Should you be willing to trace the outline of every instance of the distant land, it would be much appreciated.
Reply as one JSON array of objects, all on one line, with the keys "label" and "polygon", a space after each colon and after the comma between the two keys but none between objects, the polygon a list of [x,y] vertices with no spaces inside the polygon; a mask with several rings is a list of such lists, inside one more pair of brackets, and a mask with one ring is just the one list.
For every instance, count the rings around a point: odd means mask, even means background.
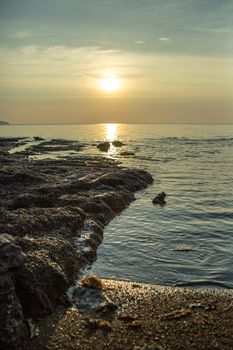
[{"label": "distant land", "polygon": [[5,121],[0,121],[0,125],[9,125],[9,123]]}]

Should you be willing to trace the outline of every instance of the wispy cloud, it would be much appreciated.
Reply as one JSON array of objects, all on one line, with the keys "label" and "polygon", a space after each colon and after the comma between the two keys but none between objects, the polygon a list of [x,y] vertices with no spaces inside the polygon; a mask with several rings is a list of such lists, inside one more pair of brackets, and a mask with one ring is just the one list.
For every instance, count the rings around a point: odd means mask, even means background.
[{"label": "wispy cloud", "polygon": [[145,42],[146,41],[138,40],[134,42],[139,45],[143,45]]},{"label": "wispy cloud", "polygon": [[161,42],[166,43],[167,43],[167,44],[171,42],[171,38],[167,37],[160,37],[158,40]]},{"label": "wispy cloud", "polygon": [[231,34],[233,33],[233,29],[227,28],[215,28],[199,27],[192,27],[194,28],[189,28],[190,31],[202,32],[219,33],[227,34]]},{"label": "wispy cloud", "polygon": [[122,65],[124,61],[124,56],[118,50],[102,49],[96,46],[90,47],[72,47],[72,48],[60,45],[56,46],[27,45],[16,48],[12,48],[2,47],[0,53],[0,67],[3,75],[8,76],[18,75],[35,76],[39,75],[44,76],[48,76],[52,75],[73,77],[79,75],[85,76],[91,72],[106,69],[117,66]]},{"label": "wispy cloud", "polygon": [[35,36],[34,35],[31,31],[19,31],[12,33],[10,36],[11,39],[23,39],[31,37]]}]

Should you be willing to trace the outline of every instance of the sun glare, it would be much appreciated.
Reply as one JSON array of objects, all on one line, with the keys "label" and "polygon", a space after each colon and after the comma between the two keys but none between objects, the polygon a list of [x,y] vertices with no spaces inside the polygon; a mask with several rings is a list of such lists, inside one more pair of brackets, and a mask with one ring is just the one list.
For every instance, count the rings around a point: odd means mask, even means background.
[{"label": "sun glare", "polygon": [[115,140],[117,135],[117,124],[106,124],[106,136],[107,140],[111,142]]},{"label": "sun glare", "polygon": [[119,90],[121,85],[121,81],[118,78],[114,77],[108,77],[101,80],[100,81],[100,88],[105,91],[108,92],[114,92]]}]

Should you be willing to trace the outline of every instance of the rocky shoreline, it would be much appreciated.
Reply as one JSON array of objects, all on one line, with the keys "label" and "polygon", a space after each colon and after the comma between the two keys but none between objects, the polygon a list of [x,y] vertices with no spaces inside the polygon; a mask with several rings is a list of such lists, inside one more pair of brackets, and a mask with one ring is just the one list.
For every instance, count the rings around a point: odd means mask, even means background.
[{"label": "rocky shoreline", "polygon": [[[58,307],[68,306],[69,302],[66,296],[66,291],[75,281],[81,269],[95,260],[97,248],[102,240],[104,227],[117,215],[121,213],[134,199],[134,192],[144,189],[153,182],[151,175],[142,170],[121,168],[112,161],[103,157],[87,158],[79,158],[78,153],[86,146],[76,141],[58,140],[44,140],[37,138],[28,147],[28,140],[17,138],[1,138],[0,143],[0,190],[1,196],[0,223],[0,336],[2,349],[21,349],[21,339],[30,337],[30,324],[53,314]],[[33,156],[37,154],[44,154],[56,151],[76,153],[65,160],[65,158],[33,160]],[[17,152],[17,148],[23,147],[21,151]],[[12,152],[13,147],[16,151]]]},{"label": "rocky shoreline", "polygon": [[[119,350],[227,349],[232,349],[233,339],[233,300],[231,292],[211,290],[198,290],[183,288],[161,287],[139,283],[89,278],[77,283],[77,276],[82,269],[96,259],[96,251],[102,240],[104,227],[117,215],[121,213],[134,199],[134,192],[144,189],[153,182],[152,176],[144,171],[120,167],[113,161],[102,156],[98,157],[79,156],[86,145],[76,141],[58,140],[44,140],[35,136],[34,140],[15,138],[0,139],[0,194],[0,330],[1,350],[28,350],[41,349]],[[67,298],[67,289],[71,286],[72,299]],[[46,156],[53,153],[57,155],[52,159]]]}]

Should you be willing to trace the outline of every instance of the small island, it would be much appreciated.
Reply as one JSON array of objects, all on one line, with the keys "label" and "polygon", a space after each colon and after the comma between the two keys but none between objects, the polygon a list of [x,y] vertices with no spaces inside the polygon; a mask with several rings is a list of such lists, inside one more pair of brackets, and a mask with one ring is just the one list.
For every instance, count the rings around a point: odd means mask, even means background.
[{"label": "small island", "polygon": [[0,125],[9,125],[9,123],[5,121],[0,121]]}]

